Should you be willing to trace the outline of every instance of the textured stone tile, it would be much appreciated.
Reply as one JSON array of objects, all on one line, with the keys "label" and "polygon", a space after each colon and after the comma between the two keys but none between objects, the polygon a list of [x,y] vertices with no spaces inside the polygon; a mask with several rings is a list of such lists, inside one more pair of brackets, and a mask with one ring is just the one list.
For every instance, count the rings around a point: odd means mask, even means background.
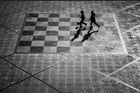
[{"label": "textured stone tile", "polygon": [[82,58],[83,56],[70,55],[66,57],[65,58],[63,61],[59,61],[59,64],[50,69],[48,69],[48,70],[41,73],[37,75],[36,76],[57,89],[65,93],[79,93],[85,91],[85,90],[89,92],[87,93],[92,93],[95,91],[91,90],[97,87],[94,85],[98,84],[98,80],[104,77],[104,76],[99,74],[96,72],[89,69],[88,68],[86,64],[87,64],[85,61],[85,64],[82,60]]},{"label": "textured stone tile", "polygon": [[14,51],[18,37],[18,36],[15,32],[11,32],[0,36],[0,54],[1,56],[5,56],[14,52]]},{"label": "textured stone tile", "polygon": [[7,34],[11,31],[7,29],[2,26],[0,26],[0,35],[1,35]]},{"label": "textured stone tile", "polygon": [[[127,55],[112,55],[108,54],[108,55],[103,54],[101,55],[90,56],[89,61],[91,63],[89,63],[91,66],[93,68],[104,73],[109,74],[113,73],[113,72],[127,64],[133,61],[135,58],[132,57]],[[84,61],[87,62],[87,60]]]},{"label": "textured stone tile", "polygon": [[3,16],[8,15],[14,12],[14,13],[18,11],[17,10],[8,6],[4,4],[2,3],[4,2],[0,3],[0,16]]},{"label": "textured stone tile", "polygon": [[10,64],[5,61],[1,59],[0,60],[0,65],[1,63],[0,68],[0,81],[1,85],[0,86],[0,90],[1,90],[19,81],[27,77],[28,75],[24,72]]},{"label": "textured stone tile", "polygon": [[112,11],[116,11],[116,12],[121,10],[132,5],[136,3],[138,3],[138,1],[113,1],[109,2],[107,1],[106,0],[106,5],[109,5],[107,4],[108,2],[110,6],[112,9]]},{"label": "textured stone tile", "polygon": [[140,9],[139,11],[140,7],[140,4],[138,4],[134,6],[124,10],[123,12],[126,12],[131,14],[140,16]]},{"label": "textured stone tile", "polygon": [[127,33],[123,34],[123,37],[125,41],[126,46],[128,53],[136,56],[140,56],[140,46],[139,39],[140,41],[139,34],[136,30],[137,29],[134,29],[130,32],[125,32]]},{"label": "textured stone tile", "polygon": [[14,13],[16,14],[12,14],[7,16],[0,17],[0,25],[1,23],[4,27],[5,25],[5,28],[10,29],[16,32],[20,32],[21,30],[22,25],[24,20],[25,15],[22,13]]},{"label": "textured stone tile", "polygon": [[14,64],[18,66],[26,71],[30,72],[30,73],[34,74],[44,69],[45,69],[54,64],[58,61],[62,59],[59,59],[58,56],[60,55],[49,55],[35,54],[36,55],[32,54],[15,54],[6,58],[8,59],[6,60],[9,60]]},{"label": "textured stone tile", "polygon": [[3,3],[16,9],[23,10],[29,8],[34,7],[34,8],[38,6],[43,2],[39,1],[17,1],[19,2],[15,1],[7,1],[3,2]]},{"label": "textured stone tile", "polygon": [[47,86],[47,85],[43,83],[38,80],[33,78],[31,78],[24,80],[24,81],[17,84],[3,91],[0,92],[3,93],[17,93],[15,92],[26,93],[24,92],[29,93],[59,93],[59,92],[52,88]]},{"label": "textured stone tile", "polygon": [[134,87],[135,88],[139,89],[140,91],[140,77],[139,79],[140,75],[140,62],[138,59],[137,63],[132,64],[126,67],[120,71],[112,75],[112,77],[114,77],[121,80],[126,83]]},{"label": "textured stone tile", "polygon": [[130,14],[125,13],[121,12],[117,14],[117,18],[119,25],[120,28],[122,32],[124,32],[140,24],[140,18],[132,15]]},{"label": "textured stone tile", "polygon": [[[102,92],[103,91],[102,93],[139,93],[139,91],[135,90],[134,89],[127,86],[121,83],[108,78],[103,80],[100,82],[101,86],[100,84],[101,88]],[[100,93],[101,91],[96,90],[99,91],[96,93]],[[97,86],[98,86],[98,85],[97,84]]]}]

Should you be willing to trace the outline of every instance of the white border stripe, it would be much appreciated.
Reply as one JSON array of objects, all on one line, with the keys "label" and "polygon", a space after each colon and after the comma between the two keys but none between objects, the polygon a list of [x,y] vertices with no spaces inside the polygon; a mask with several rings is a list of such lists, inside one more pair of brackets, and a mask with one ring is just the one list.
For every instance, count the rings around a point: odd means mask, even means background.
[{"label": "white border stripe", "polygon": [[127,51],[125,43],[121,34],[121,31],[118,24],[115,14],[113,14],[114,19],[116,24],[117,30],[118,28],[118,33],[120,37],[120,41],[121,40],[124,51],[125,54],[128,54],[128,51]]}]

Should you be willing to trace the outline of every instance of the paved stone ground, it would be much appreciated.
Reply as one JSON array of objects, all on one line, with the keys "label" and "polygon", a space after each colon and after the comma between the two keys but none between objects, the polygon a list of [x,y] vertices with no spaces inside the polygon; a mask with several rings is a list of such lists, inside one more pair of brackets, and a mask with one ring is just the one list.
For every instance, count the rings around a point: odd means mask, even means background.
[{"label": "paved stone ground", "polygon": [[[0,93],[62,93],[140,93],[140,1],[11,1],[5,1],[0,3]],[[122,42],[124,50],[128,53],[122,54],[101,54],[97,53],[89,54],[43,54],[18,54],[14,53],[15,45],[16,47],[17,40],[21,31],[22,24],[26,13],[78,13],[81,9],[85,11],[87,15],[92,9],[97,13],[102,13],[115,14],[114,19],[117,24],[116,26]]]}]

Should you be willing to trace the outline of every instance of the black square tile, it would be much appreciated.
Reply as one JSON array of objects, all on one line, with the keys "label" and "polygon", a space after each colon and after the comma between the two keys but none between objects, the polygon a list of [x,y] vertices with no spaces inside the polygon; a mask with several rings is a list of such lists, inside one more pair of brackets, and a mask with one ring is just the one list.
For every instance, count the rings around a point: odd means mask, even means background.
[{"label": "black square tile", "polygon": [[58,31],[47,31],[46,34],[47,36],[56,35],[57,36],[58,35]]},{"label": "black square tile", "polygon": [[19,44],[19,46],[31,46],[31,41],[20,41]]},{"label": "black square tile", "polygon": [[59,26],[59,30],[64,31],[69,31],[70,29],[70,27],[68,26]]},{"label": "black square tile", "polygon": [[25,22],[25,26],[36,26],[36,22]]},{"label": "black square tile", "polygon": [[24,31],[23,30],[22,35],[33,35],[34,31]]},{"label": "black square tile", "polygon": [[28,14],[27,17],[38,17],[38,13],[31,13],[33,14]]},{"label": "black square tile", "polygon": [[33,40],[45,40],[45,36],[33,36]]},{"label": "black square tile", "polygon": [[58,22],[48,22],[48,26],[58,26]]},{"label": "black square tile", "polygon": [[42,47],[31,47],[30,52],[33,53],[43,53],[44,48]]},{"label": "black square tile", "polygon": [[35,30],[46,30],[48,28],[44,26],[37,26],[36,25]]},{"label": "black square tile", "polygon": [[59,17],[59,14],[57,13],[51,13],[50,12],[49,17]]},{"label": "black square tile", "polygon": [[57,41],[45,41],[45,46],[57,46]]},{"label": "black square tile", "polygon": [[58,47],[57,49],[57,53],[64,52],[70,52],[70,47]]},{"label": "black square tile", "polygon": [[70,22],[70,18],[60,18],[59,21],[62,22]]},{"label": "black square tile", "polygon": [[40,22],[47,22],[48,20],[48,18],[38,18],[37,21]]},{"label": "black square tile", "polygon": [[70,40],[70,36],[58,36],[58,40],[61,41],[69,41]]}]

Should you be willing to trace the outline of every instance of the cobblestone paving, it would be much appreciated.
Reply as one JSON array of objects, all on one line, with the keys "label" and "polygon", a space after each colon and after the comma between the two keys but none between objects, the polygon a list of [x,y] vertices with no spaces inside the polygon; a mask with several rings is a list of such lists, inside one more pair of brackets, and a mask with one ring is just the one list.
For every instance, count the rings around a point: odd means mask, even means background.
[{"label": "cobblestone paving", "polygon": [[[138,1],[11,1],[1,1],[0,4],[0,93],[62,93],[140,93],[140,40],[140,2]],[[116,27],[122,44],[126,54],[106,54],[102,53],[72,54],[67,53],[55,54],[17,54],[14,52],[18,37],[20,36],[21,29],[26,13],[63,13],[67,14],[72,13],[77,13],[81,10],[84,10],[87,16],[89,16],[90,11],[93,10],[97,13],[103,13],[114,14],[113,17],[116,23]]]}]

